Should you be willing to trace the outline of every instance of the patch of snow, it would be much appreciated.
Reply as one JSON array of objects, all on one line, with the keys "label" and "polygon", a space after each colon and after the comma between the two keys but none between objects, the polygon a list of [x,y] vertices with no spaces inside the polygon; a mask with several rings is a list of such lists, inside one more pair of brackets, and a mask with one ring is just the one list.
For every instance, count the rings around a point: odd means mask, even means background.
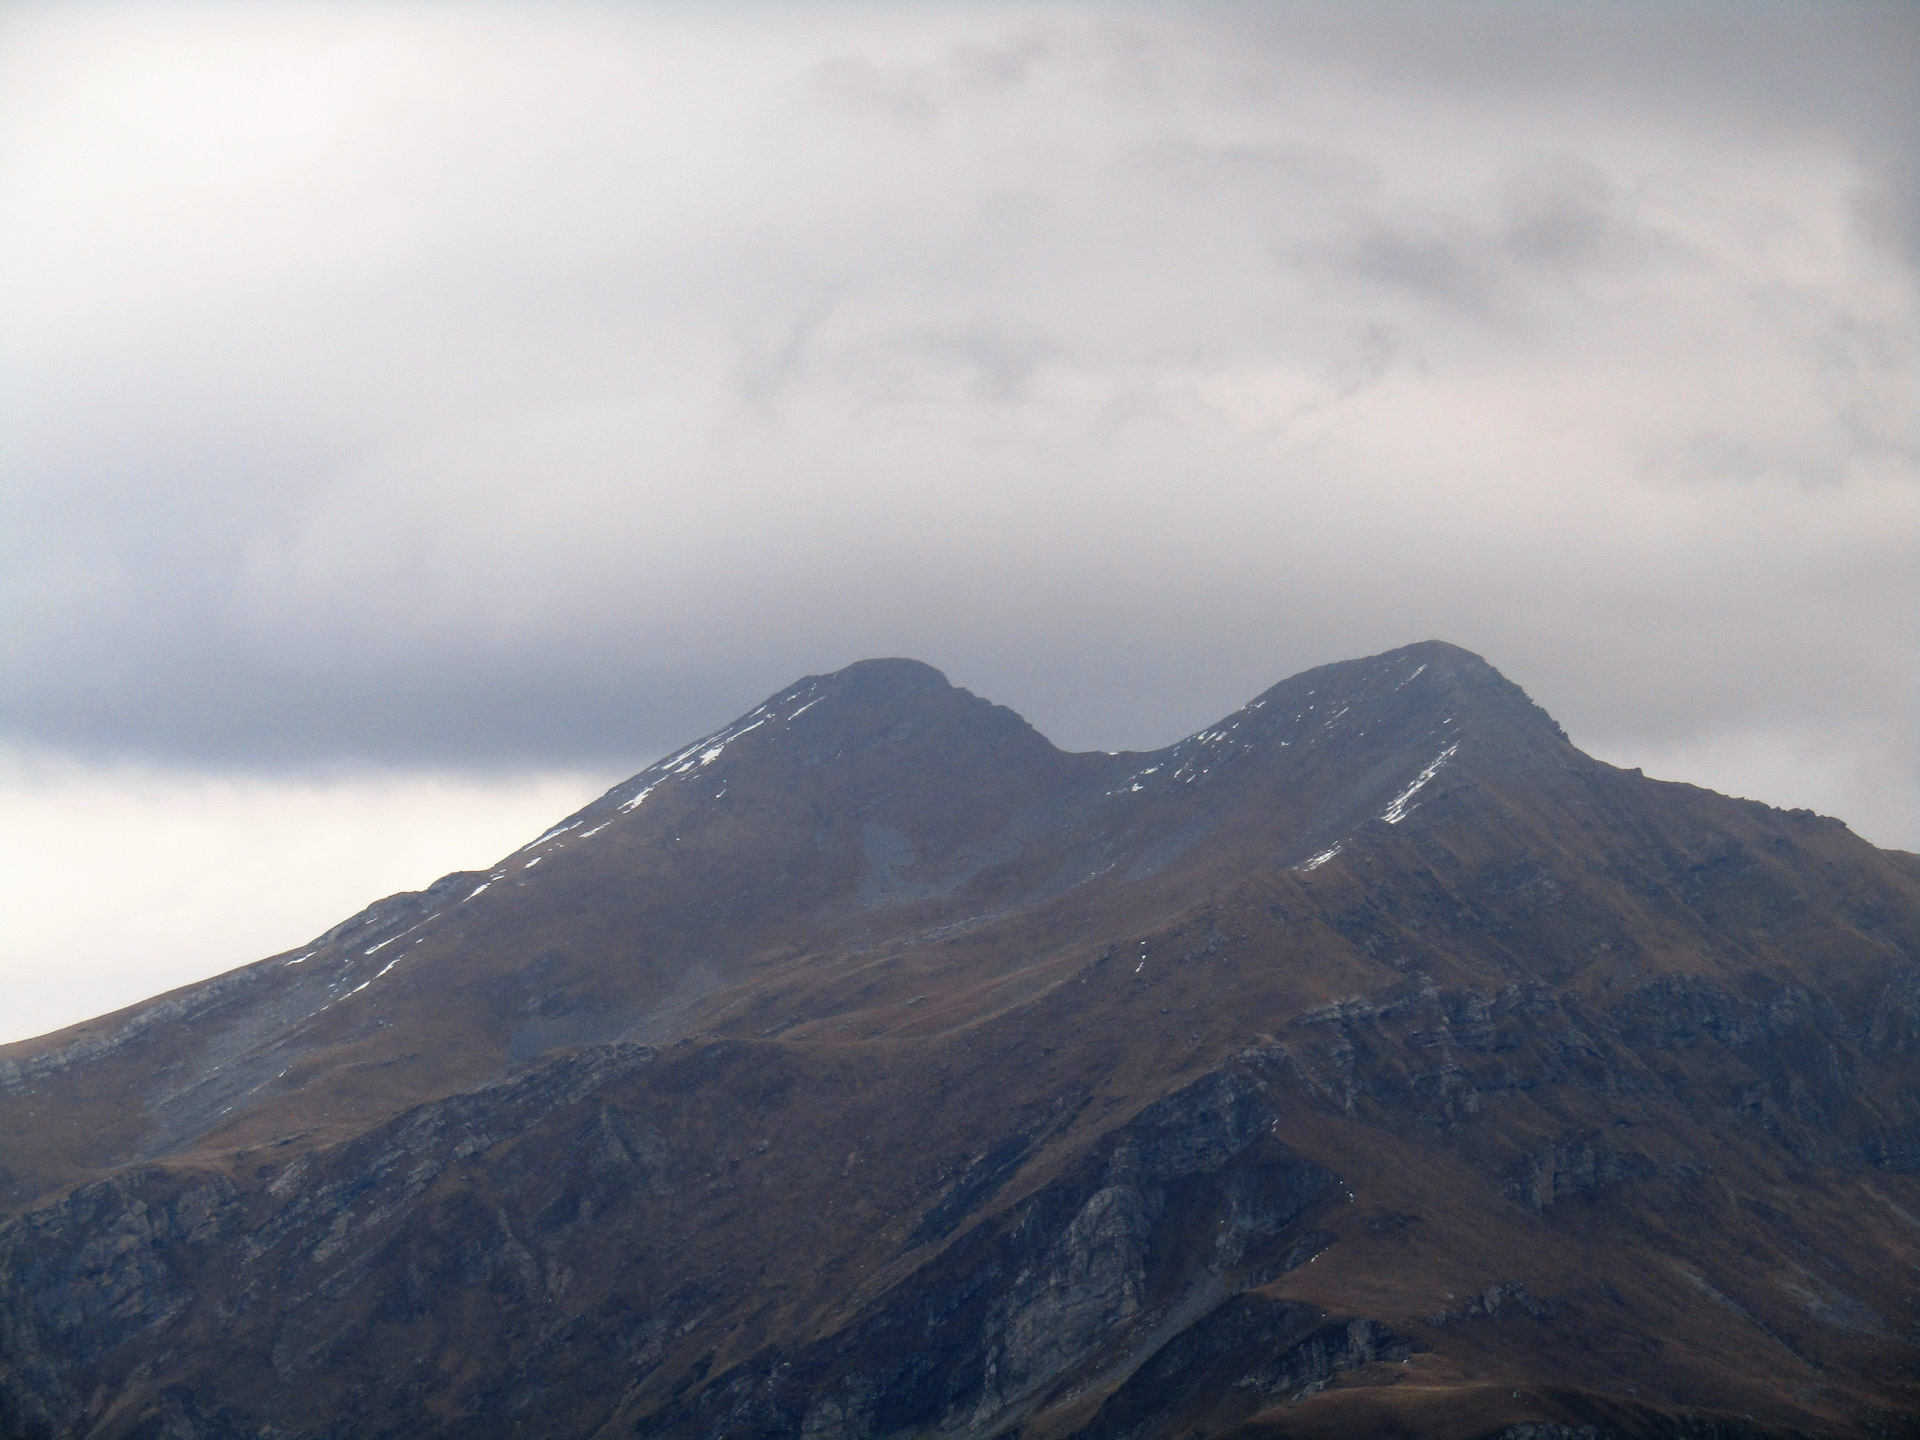
[{"label": "patch of snow", "polygon": [[[595,827],[591,830],[585,831],[579,838],[583,840],[599,833],[606,828],[612,822],[604,822],[600,825]],[[638,804],[637,800],[631,803]],[[623,805],[623,809],[628,808]]]},{"label": "patch of snow", "polygon": [[[658,787],[659,781],[645,787],[617,808],[623,812],[628,812],[638,807]],[[606,827],[602,825],[586,833],[590,835]]]},{"label": "patch of snow", "polygon": [[787,717],[784,723],[790,724],[809,709],[821,702],[826,697],[822,696],[814,699],[803,705],[791,715]]},{"label": "patch of snow", "polygon": [[[734,731],[723,733],[711,747],[704,750],[699,756],[698,764],[703,767],[711,763],[721,755],[728,744],[764,724],[765,720],[759,720]],[[676,769],[675,774],[692,767],[692,762],[687,762]]]},{"label": "patch of snow", "polygon": [[[364,951],[362,955],[370,955],[382,948],[413,933],[431,920],[438,917],[439,911],[433,914],[398,934],[380,942]],[[529,863],[539,863],[537,860]],[[491,878],[498,879],[497,875]]]},{"label": "patch of snow", "polygon": [[310,951],[286,962],[285,965],[290,966],[301,963],[311,957],[311,955],[318,952]]},{"label": "patch of snow", "polygon": [[557,826],[547,832],[525,846],[521,847],[521,851],[514,853],[523,853],[526,849],[531,849],[566,831],[577,827],[582,821],[576,820],[569,823]]},{"label": "patch of snow", "polygon": [[527,862],[523,869],[530,869],[541,862],[544,857],[536,857]]},{"label": "patch of snow", "polygon": [[1427,668],[1427,664],[1423,663],[1410,675],[1398,685],[1395,688],[1396,691],[1408,684]]},{"label": "patch of snow", "polygon": [[461,902],[462,903],[475,897],[489,887],[491,881],[487,881],[482,883]]},{"label": "patch of snow", "polygon": [[1335,845],[1311,857],[1298,868],[1302,871],[1312,871],[1323,865],[1338,855],[1342,850],[1342,844]]},{"label": "patch of snow", "polygon": [[1387,809],[1379,818],[1391,824],[1396,824],[1406,817],[1412,799],[1439,771],[1458,748],[1458,741],[1443,750],[1429,765],[1425,767],[1408,787],[1392,801]]}]

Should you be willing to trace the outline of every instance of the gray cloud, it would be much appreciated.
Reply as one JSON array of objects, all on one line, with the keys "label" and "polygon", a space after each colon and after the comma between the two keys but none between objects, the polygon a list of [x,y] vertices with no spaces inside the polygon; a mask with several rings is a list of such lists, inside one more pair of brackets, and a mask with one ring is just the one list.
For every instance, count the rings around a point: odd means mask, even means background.
[{"label": "gray cloud", "polygon": [[[6,480],[1,724],[13,744],[88,757],[278,772],[361,764],[493,770],[636,765],[798,676],[876,653],[917,654],[1077,747],[1163,744],[1299,667],[1437,634],[1483,651],[1603,753],[1708,760],[1796,802],[1811,752],[1835,757],[1834,805],[1873,789],[1852,775],[1913,775],[1916,12],[1909,6],[1406,6],[752,9],[14,7],[0,23],[0,456]],[[1881,783],[1871,833],[1920,844],[1906,802]]]}]

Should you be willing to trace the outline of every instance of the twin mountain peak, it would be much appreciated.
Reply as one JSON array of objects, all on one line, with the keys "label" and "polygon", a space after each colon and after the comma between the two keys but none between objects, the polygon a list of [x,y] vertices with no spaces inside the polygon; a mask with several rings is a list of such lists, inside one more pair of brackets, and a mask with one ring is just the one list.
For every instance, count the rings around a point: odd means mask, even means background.
[{"label": "twin mountain peak", "polygon": [[[997,951],[1014,920],[1068,955],[1090,944],[1086,914],[1112,914],[1096,931],[1156,923],[1225,883],[1311,874],[1337,858],[1365,867],[1406,851],[1388,839],[1420,809],[1525,805],[1535,825],[1555,826],[1573,793],[1620,777],[1572,748],[1557,724],[1484,660],[1453,645],[1433,641],[1296,675],[1177,744],[1150,753],[1063,753],[1012,711],[953,686],[936,668],[908,659],[872,659],[791,685],[735,721],[661,759],[486,871],[460,872],[376,903],[300,949],[50,1038],[14,1064],[31,1068],[94,1052],[189,1015],[203,1038],[214,1010],[246,1012],[245,1036],[154,1098],[166,1149],[218,1135],[241,1140],[284,1129],[342,1074],[375,1064],[388,1074],[370,1103],[329,1096],[326,1135],[378,1113],[420,1084],[427,1092],[493,1075],[567,1046],[623,1039],[659,1045],[695,1034],[869,1039],[966,1024],[992,1003],[971,956]],[[934,936],[946,965],[891,964],[889,981],[872,973],[875,949],[925,950]]]},{"label": "twin mountain peak", "polygon": [[653,764],[494,866],[378,902],[303,948],[0,1053],[1,1291],[0,1431],[24,1436],[639,1435],[732,1437],[1430,1435],[1438,1437],[1911,1433],[1920,1389],[1920,859],[1865,844],[1837,822],[1648,779],[1586,757],[1526,695],[1476,655],[1435,641],[1299,674],[1179,743],[1151,753],[1071,753],[917,661],[871,660],[793,684],[723,729]]}]

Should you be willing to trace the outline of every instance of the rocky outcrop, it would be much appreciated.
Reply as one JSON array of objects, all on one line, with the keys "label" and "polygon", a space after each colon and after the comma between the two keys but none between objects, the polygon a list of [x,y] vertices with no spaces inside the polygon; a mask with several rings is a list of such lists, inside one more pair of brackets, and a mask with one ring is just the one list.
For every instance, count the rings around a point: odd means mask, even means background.
[{"label": "rocky outcrop", "polygon": [[[541,1306],[568,1285],[567,1247],[661,1209],[687,1188],[687,1159],[626,1106],[599,1103],[597,1094],[652,1062],[652,1052],[629,1046],[589,1049],[508,1083],[422,1106],[324,1158],[297,1161],[244,1192],[225,1178],[157,1170],[88,1187],[0,1232],[0,1322],[10,1364],[0,1382],[13,1434],[71,1434],[98,1420],[86,1378],[97,1364],[115,1368],[172,1325],[189,1344],[228,1327],[232,1304],[196,1295],[196,1281],[226,1261],[214,1288],[241,1299],[243,1344],[282,1386],[341,1363],[373,1337],[350,1313],[402,1325],[424,1321],[459,1294],[491,1295],[510,1307]],[[960,1229],[944,1247],[913,1234],[907,1252],[933,1250],[850,1325],[799,1350],[770,1350],[640,1417],[642,1434],[872,1437],[989,1426],[1028,1410],[1074,1373],[1130,1366],[1243,1290],[1300,1264],[1330,1241],[1303,1221],[1334,1178],[1272,1138],[1278,1072],[1256,1051],[1154,1104],[1101,1139],[1058,1176],[999,1212],[963,1215],[1017,1176],[1025,1135],[989,1152],[986,1182],[968,1171],[929,1210],[940,1230]],[[644,1375],[678,1329],[712,1303],[712,1287],[689,1283],[640,1312],[597,1311],[551,1332],[510,1372],[464,1402],[460,1434],[482,1434],[584,1361]],[[195,1387],[174,1385],[141,1421],[180,1437],[307,1431]],[[511,1208],[484,1204],[470,1182],[446,1189],[450,1167],[479,1163],[516,1168],[512,1146],[558,1124],[562,1165],[514,1182]],[[1321,1336],[1268,1376],[1269,1388],[1310,1384],[1348,1353]],[[434,1433],[434,1422],[409,1407],[408,1433]]]},{"label": "rocky outcrop", "polygon": [[[1828,997],[1771,983],[1756,973],[1744,997],[1728,987],[1677,976],[1636,987],[1606,1011],[1539,984],[1512,984],[1497,990],[1441,986],[1418,974],[1378,995],[1349,997],[1312,1008],[1287,1026],[1280,1047],[1312,1093],[1345,1114],[1398,1128],[1413,1124],[1451,1132],[1474,1126],[1503,1098],[1580,1093],[1607,1097],[1621,1127],[1633,1123],[1623,1115],[1666,1104],[1760,1133],[1809,1164],[1913,1171],[1920,1114],[1904,1092],[1870,1094],[1861,1077],[1873,1063],[1861,1027],[1850,1026]],[[1681,1154],[1661,1156],[1592,1131],[1555,1137],[1501,1163],[1507,1194],[1538,1212],[1567,1197],[1630,1179],[1698,1174],[1698,1165]],[[1698,1052],[1711,1081],[1703,1092],[1695,1066],[1676,1067],[1672,1055]]]},{"label": "rocky outcrop", "polygon": [[1660,1168],[1642,1156],[1620,1150],[1604,1138],[1590,1134],[1559,1139],[1535,1149],[1510,1168],[1507,1193],[1541,1214],[1556,1202],[1627,1179],[1661,1173]]},{"label": "rocky outcrop", "polygon": [[226,1178],[147,1169],[88,1186],[0,1231],[0,1433],[21,1439],[70,1433],[84,1406],[78,1377],[92,1365],[133,1342],[165,1330],[191,1304],[200,1273],[209,1268],[215,1249],[238,1239],[245,1220],[236,1187]]},{"label": "rocky outcrop", "polygon": [[1342,1373],[1373,1362],[1403,1360],[1413,1353],[1412,1343],[1366,1317],[1332,1320],[1315,1307],[1258,1295],[1247,1295],[1228,1301],[1169,1341],[1111,1394],[1081,1434],[1082,1440],[1132,1440],[1141,1435],[1199,1426],[1211,1433],[1243,1420],[1268,1404],[1299,1398]]},{"label": "rocky outcrop", "polygon": [[863,1440],[903,1434],[988,1433],[1011,1424],[1072,1374],[1133,1363],[1170,1329],[1186,1328],[1243,1288],[1299,1264],[1327,1239],[1302,1230],[1300,1220],[1335,1178],[1269,1137],[1277,1113],[1255,1059],[1208,1076],[1150,1107],[1104,1140],[1064,1175],[958,1238],[950,1248],[903,1280],[855,1324],[797,1351],[772,1350],[640,1421],[637,1433],[666,1437],[760,1436]]},{"label": "rocky outcrop", "polygon": [[[226,1175],[150,1166],[87,1186],[0,1229],[0,1435],[73,1435],[103,1419],[90,1378],[99,1366],[111,1371],[180,1330],[182,1346],[203,1342],[210,1328],[252,1331],[250,1349],[267,1342],[274,1374],[289,1382],[333,1353],[313,1317],[378,1272],[388,1234],[445,1171],[537,1126],[562,1107],[578,1105],[606,1081],[651,1060],[643,1047],[617,1046],[566,1059],[520,1079],[420,1106],[331,1156],[324,1169],[300,1160],[244,1190]],[[531,1253],[508,1231],[491,1239],[479,1224],[460,1246],[459,1279],[472,1286],[497,1279],[535,1294],[543,1280]],[[258,1432],[231,1406],[206,1407],[207,1397],[176,1385],[160,1410],[175,1417],[164,1434],[186,1436]],[[636,1147],[604,1122],[581,1146],[590,1164],[607,1147],[617,1149],[623,1185],[632,1185]],[[450,1276],[433,1277],[409,1271],[415,1308],[428,1307]],[[192,1418],[204,1412],[224,1416],[214,1431]]]}]

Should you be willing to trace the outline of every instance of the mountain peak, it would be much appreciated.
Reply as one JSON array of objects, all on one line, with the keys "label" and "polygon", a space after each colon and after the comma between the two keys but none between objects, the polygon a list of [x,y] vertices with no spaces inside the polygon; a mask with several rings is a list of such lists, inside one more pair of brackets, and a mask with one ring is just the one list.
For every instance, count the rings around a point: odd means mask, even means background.
[{"label": "mountain peak", "polygon": [[1869,1435],[1915,1414],[1911,1217],[1920,1210],[1920,872],[1835,827],[1587,761],[1522,691],[1476,654],[1433,640],[1305,672],[1158,752],[1072,755],[919,661],[881,658],[802,680],[649,768],[492,867],[379,903],[310,944],[98,1024],[0,1053],[0,1430],[9,1435],[509,1438],[533,1414],[547,1435],[872,1440],[968,1434],[1124,1440],[1309,1435]]},{"label": "mountain peak", "polygon": [[901,657],[880,657],[860,660],[827,675],[807,677],[808,681],[820,681],[836,685],[846,692],[911,695],[954,688],[944,673],[932,666],[916,659]]},{"label": "mountain peak", "polygon": [[1529,731],[1543,731],[1564,742],[1565,731],[1515,683],[1478,654],[1443,641],[1429,639],[1375,655],[1316,667],[1284,680],[1257,698],[1250,706],[1288,697],[1318,698],[1323,709],[1330,702],[1352,706],[1382,704],[1399,695],[1409,702],[1460,712],[1458,718],[1473,717],[1483,722],[1497,719]]}]

